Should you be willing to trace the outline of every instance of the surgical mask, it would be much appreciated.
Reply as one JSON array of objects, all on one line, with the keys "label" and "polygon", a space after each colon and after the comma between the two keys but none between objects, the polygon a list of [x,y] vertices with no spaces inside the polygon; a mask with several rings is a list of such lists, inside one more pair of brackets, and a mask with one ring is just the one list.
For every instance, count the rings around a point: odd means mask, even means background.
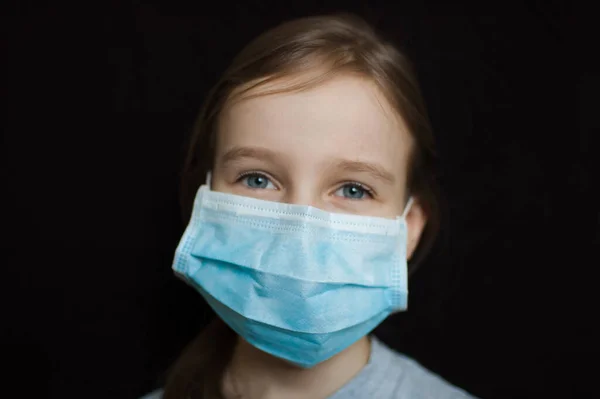
[{"label": "surgical mask", "polygon": [[206,184],[197,191],[191,218],[176,251],[173,267],[175,273],[200,293],[223,321],[248,342],[263,351],[302,367],[311,367],[335,355],[368,334],[390,314],[407,308],[407,228],[405,218],[410,202],[402,216],[392,219],[332,213],[309,206],[273,202],[213,191]]}]

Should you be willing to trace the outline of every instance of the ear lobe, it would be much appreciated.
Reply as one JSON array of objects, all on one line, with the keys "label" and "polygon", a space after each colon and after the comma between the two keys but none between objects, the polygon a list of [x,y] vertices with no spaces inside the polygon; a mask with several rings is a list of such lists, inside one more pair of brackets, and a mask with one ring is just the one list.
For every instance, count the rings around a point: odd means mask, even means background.
[{"label": "ear lobe", "polygon": [[407,260],[410,260],[414,252],[417,247],[424,229],[427,222],[427,216],[421,204],[420,200],[416,198],[411,208],[406,216],[407,230],[408,235],[407,238]]}]

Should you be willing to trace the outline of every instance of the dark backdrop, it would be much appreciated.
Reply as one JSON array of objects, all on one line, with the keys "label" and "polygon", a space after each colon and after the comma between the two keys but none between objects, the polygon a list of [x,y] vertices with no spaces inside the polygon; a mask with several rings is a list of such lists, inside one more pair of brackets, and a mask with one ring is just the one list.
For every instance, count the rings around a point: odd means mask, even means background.
[{"label": "dark backdrop", "polygon": [[133,398],[153,387],[181,348],[212,315],[198,295],[173,277],[169,264],[182,229],[177,198],[177,177],[182,145],[205,93],[236,52],[252,37],[286,18],[345,9],[362,14],[405,48],[417,66],[440,147],[441,179],[448,203],[447,221],[432,255],[411,281],[410,312],[392,317],[377,330],[380,337],[454,383],[484,398],[592,397],[598,371],[597,280],[598,257],[597,122],[599,82],[593,19],[571,4],[532,2],[528,5],[482,9],[413,1],[400,5],[342,3],[253,1],[177,7],[171,2],[105,2],[99,8],[82,1],[79,8],[35,5],[21,0],[3,15],[3,137],[2,252],[3,360],[9,384],[1,387],[8,397],[94,398]]}]

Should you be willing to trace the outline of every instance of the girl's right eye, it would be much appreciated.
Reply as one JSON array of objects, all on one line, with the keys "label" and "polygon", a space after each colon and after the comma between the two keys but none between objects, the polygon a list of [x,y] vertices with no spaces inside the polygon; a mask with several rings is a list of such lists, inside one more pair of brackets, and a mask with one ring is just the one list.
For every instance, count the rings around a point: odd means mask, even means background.
[{"label": "girl's right eye", "polygon": [[248,173],[250,174],[243,175],[237,180],[241,182],[246,186],[251,189],[276,189],[276,188],[269,178],[262,174],[258,173]]}]

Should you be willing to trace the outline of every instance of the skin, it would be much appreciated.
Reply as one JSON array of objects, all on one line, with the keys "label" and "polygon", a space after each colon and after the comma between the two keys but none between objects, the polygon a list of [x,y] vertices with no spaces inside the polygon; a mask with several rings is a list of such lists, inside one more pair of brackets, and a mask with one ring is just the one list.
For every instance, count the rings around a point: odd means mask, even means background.
[{"label": "skin", "polygon": [[[409,154],[412,148],[412,139],[402,120],[373,83],[357,76],[342,75],[309,90],[242,99],[225,108],[220,116],[212,190],[280,202],[309,205],[332,212],[392,218],[402,214],[407,200],[406,184]],[[223,392],[231,398],[238,391],[245,398],[326,398],[352,379],[367,363],[370,353],[370,340],[364,337],[342,352],[310,369],[301,369],[261,351],[239,338],[231,361],[223,380]],[[408,235],[408,258],[414,252],[426,222],[426,216],[417,197],[407,215]],[[266,90],[271,87],[262,87],[254,90]]]}]

